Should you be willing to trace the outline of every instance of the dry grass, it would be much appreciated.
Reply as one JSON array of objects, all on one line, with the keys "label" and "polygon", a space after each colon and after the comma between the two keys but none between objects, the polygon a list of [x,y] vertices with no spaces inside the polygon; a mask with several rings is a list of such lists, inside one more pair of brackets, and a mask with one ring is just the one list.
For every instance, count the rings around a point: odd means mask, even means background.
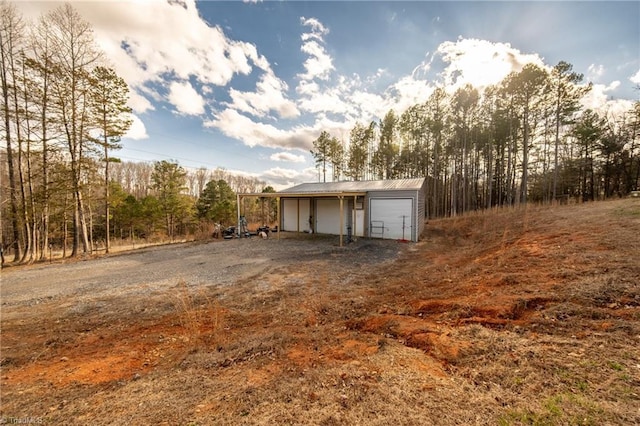
[{"label": "dry grass", "polygon": [[[226,311],[217,300],[209,296],[205,290],[201,288],[191,289],[183,279],[176,285],[174,296],[174,304],[177,316],[183,331],[183,339],[190,343],[190,348],[194,350],[205,344],[214,346],[222,341],[224,337]],[[206,336],[206,342],[202,341]]]},{"label": "dry grass", "polygon": [[[38,416],[53,424],[133,424],[252,425],[283,424],[334,425],[496,424],[505,425],[640,425],[640,266],[640,203],[632,199],[610,202],[549,208],[531,207],[484,212],[430,222],[420,243],[401,247],[403,256],[394,262],[358,269],[358,256],[376,256],[365,244],[358,251],[337,250],[327,255],[273,268],[227,287],[207,287],[181,282],[168,294],[156,294],[145,302],[144,314],[125,315],[132,302],[105,300],[101,308],[72,313],[49,306],[48,332],[55,343],[35,361],[17,356],[43,343],[36,338],[18,344],[20,333],[34,333],[34,321],[3,323],[3,348],[10,346],[15,355],[2,366],[3,402],[1,416]],[[88,380],[75,358],[92,364],[104,380]],[[335,267],[344,258],[354,265],[350,270]],[[128,370],[108,370],[107,364],[131,366]],[[57,374],[56,380],[39,374]]]}]

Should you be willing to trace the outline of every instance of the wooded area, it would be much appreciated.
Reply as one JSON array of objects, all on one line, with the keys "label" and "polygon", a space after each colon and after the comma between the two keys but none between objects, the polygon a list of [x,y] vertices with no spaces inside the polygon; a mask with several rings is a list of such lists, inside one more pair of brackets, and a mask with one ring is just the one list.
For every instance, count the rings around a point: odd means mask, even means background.
[{"label": "wooded area", "polygon": [[325,131],[316,139],[311,153],[316,160],[320,180],[340,180],[344,178],[358,180],[428,177],[428,217],[452,216],[468,211],[529,202],[543,203],[577,201],[591,201],[624,196],[638,189],[640,181],[640,103],[636,102],[630,110],[618,116],[610,113],[602,115],[581,106],[580,100],[591,90],[591,84],[582,84],[583,75],[573,72],[571,64],[562,61],[549,71],[532,64],[525,65],[521,71],[512,73],[499,84],[481,92],[468,85],[450,94],[445,88],[437,88],[424,103],[413,105],[399,115],[391,109],[380,122],[358,123],[351,129],[349,141],[340,141]]},{"label": "wooded area", "polygon": [[[26,263],[46,259],[53,249],[62,250],[62,258],[102,250],[109,252],[111,238],[126,239],[165,240],[181,236],[207,233],[212,220],[232,223],[235,216],[235,191],[257,192],[268,188],[258,179],[233,176],[223,170],[186,170],[173,161],[160,161],[153,164],[123,163],[111,154],[120,147],[120,141],[131,125],[128,84],[110,67],[94,39],[92,28],[71,5],[66,4],[41,17],[37,23],[26,23],[11,3],[1,2],[0,42],[2,97],[2,132],[5,143],[0,154],[0,169],[2,202],[0,223],[3,261]],[[255,213],[259,207],[251,205],[249,210]]]},{"label": "wooded area", "polygon": [[[186,170],[175,161],[159,161],[152,164],[120,162],[113,154],[131,125],[127,83],[110,67],[94,39],[91,26],[67,3],[27,25],[11,3],[2,2],[0,36],[3,148],[0,154],[1,197],[0,221],[3,261],[27,263],[45,259],[52,248],[61,250],[63,257],[109,250],[111,237],[121,240],[149,239],[172,240],[179,236],[209,236],[212,223],[231,224],[235,221],[237,192],[273,192],[260,179],[235,176],[223,170]],[[348,140],[340,141],[324,130],[314,142],[312,152],[322,180],[356,180],[428,177],[428,215],[432,217],[456,215],[467,211],[529,202],[586,201],[625,195],[638,188],[640,180],[640,102],[621,116],[601,115],[581,107],[580,100],[591,89],[568,63],[561,62],[549,71],[530,64],[482,93],[469,85],[450,94],[444,87],[436,89],[427,100],[398,113],[391,110],[378,122],[355,124]],[[260,200],[242,208],[249,221],[268,223],[273,220],[274,207]]]}]

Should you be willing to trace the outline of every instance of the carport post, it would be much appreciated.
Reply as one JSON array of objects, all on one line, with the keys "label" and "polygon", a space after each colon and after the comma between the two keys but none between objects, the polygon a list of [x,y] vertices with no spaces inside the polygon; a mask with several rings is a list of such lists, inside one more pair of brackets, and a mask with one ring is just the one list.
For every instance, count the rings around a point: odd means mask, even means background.
[{"label": "carport post", "polygon": [[353,230],[352,235],[352,239],[355,239],[356,234],[357,230],[357,212],[356,207],[357,197],[358,196],[354,195],[353,200],[353,208],[351,212],[350,211]]},{"label": "carport post", "polygon": [[276,197],[277,203],[277,220],[278,226],[277,224],[278,230],[277,235],[278,233],[278,238],[276,239],[280,240],[280,236],[282,229],[281,222],[280,224],[281,216],[281,203],[280,205],[281,200],[280,197]]},{"label": "carport post", "polygon": [[339,246],[342,247],[343,245],[343,235],[344,215],[344,209],[343,204],[344,200],[344,196],[338,196],[340,204],[340,227],[339,242]]},{"label": "carport post", "polygon": [[240,216],[241,212],[240,205],[240,201],[241,199],[240,194],[237,194],[237,226],[236,231],[238,236],[240,236]]}]

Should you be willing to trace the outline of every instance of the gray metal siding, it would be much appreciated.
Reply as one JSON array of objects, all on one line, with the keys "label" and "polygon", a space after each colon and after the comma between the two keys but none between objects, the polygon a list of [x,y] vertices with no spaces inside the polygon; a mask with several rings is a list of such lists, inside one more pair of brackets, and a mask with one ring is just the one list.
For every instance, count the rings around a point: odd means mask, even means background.
[{"label": "gray metal siding", "polygon": [[418,192],[417,215],[418,220],[417,221],[417,234],[415,239],[416,243],[424,230],[427,217],[426,216],[426,187],[427,183],[426,178],[421,188]]},{"label": "gray metal siding", "polygon": [[371,191],[366,195],[370,198],[416,198],[417,191],[413,190],[403,191],[400,190],[396,191]]},{"label": "gray metal siding", "polygon": [[[416,224],[411,231],[411,240],[416,243],[424,225],[424,206],[422,207],[423,215],[421,219],[420,214],[420,207],[416,206],[421,203],[419,195],[421,191],[411,190],[398,190],[390,191],[371,191],[367,193],[366,202],[367,206],[370,206],[370,199],[396,199],[409,198],[413,200],[412,223]],[[367,216],[365,219],[366,226],[371,223],[370,211],[367,208]],[[371,230],[367,229],[367,235],[371,237]]]}]

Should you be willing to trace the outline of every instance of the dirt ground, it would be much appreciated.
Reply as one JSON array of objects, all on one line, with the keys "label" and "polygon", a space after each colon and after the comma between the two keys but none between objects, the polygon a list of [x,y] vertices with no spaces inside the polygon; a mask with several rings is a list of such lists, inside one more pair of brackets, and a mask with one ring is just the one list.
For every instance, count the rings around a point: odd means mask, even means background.
[{"label": "dirt ground", "polygon": [[89,260],[6,268],[1,277],[0,423],[81,425],[163,424],[170,425],[304,424],[313,425],[466,425],[470,424],[527,425],[640,425],[640,201],[629,199],[570,206],[505,209],[428,222],[422,240],[417,244],[364,239],[340,248],[335,237],[282,235],[281,240],[248,239],[162,246]]}]

